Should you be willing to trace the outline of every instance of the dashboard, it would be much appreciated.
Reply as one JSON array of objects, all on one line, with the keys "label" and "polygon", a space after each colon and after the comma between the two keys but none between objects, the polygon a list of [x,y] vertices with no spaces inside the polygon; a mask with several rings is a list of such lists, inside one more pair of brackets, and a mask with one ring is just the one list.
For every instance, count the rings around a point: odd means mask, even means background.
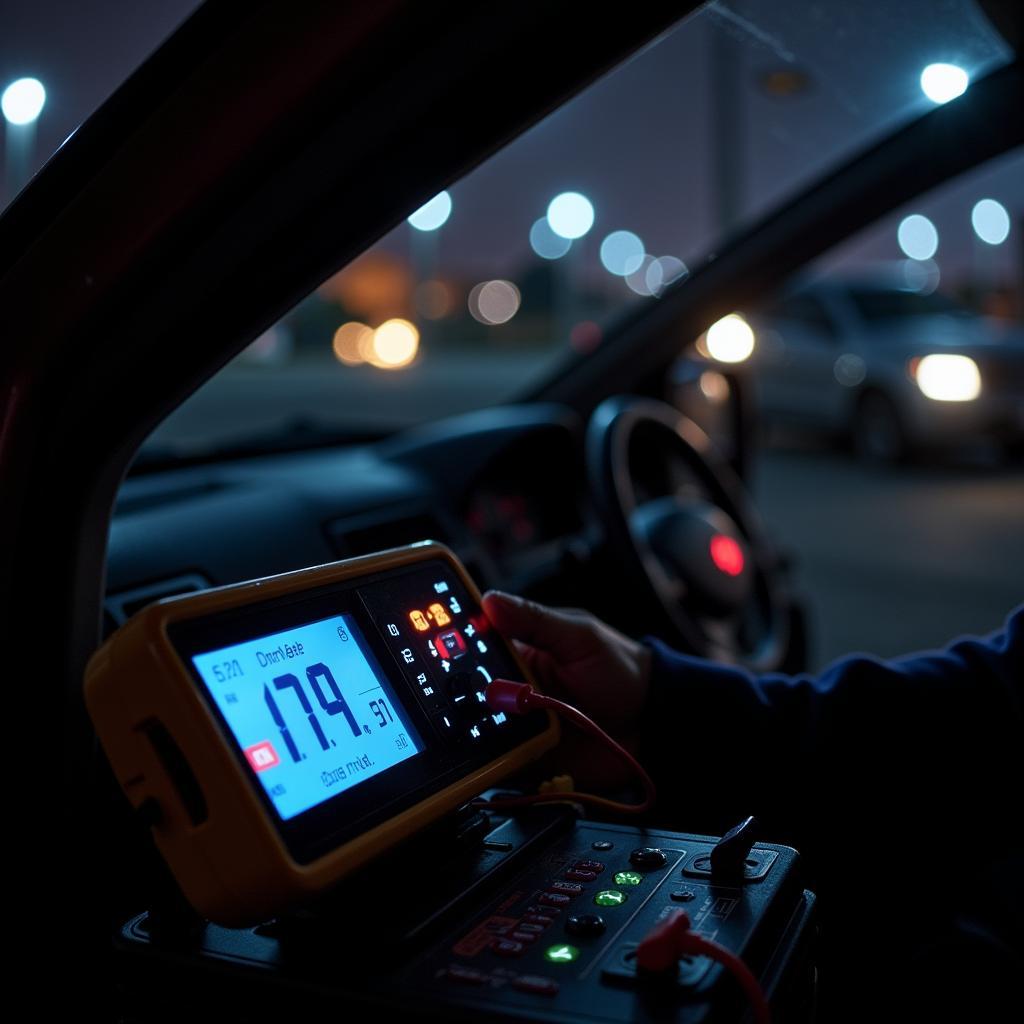
[{"label": "dashboard", "polygon": [[105,631],[110,632],[146,604],[163,597],[288,571],[429,538],[443,541],[457,553],[481,588],[499,586],[523,593],[552,587],[567,564],[578,564],[600,540],[600,530],[588,506],[582,454],[584,424],[573,411],[560,405],[534,404],[490,409],[432,423],[374,444],[255,457],[128,477],[122,486],[114,512],[109,539]]}]

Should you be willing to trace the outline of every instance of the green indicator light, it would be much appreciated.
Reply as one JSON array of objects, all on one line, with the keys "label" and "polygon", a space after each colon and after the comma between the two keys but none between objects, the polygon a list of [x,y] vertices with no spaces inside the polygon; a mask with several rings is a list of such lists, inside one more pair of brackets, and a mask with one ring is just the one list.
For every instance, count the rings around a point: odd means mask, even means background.
[{"label": "green indicator light", "polygon": [[560,944],[549,947],[545,952],[544,956],[546,960],[552,963],[570,963],[576,960],[579,955],[579,949],[573,946],[564,944]]},{"label": "green indicator light", "polygon": [[628,897],[625,893],[615,890],[604,890],[597,893],[593,900],[598,906],[607,907],[618,906],[626,902]]},{"label": "green indicator light", "polygon": [[624,886],[637,886],[642,882],[644,875],[638,872],[630,871],[618,872],[614,877],[614,880],[617,885]]}]

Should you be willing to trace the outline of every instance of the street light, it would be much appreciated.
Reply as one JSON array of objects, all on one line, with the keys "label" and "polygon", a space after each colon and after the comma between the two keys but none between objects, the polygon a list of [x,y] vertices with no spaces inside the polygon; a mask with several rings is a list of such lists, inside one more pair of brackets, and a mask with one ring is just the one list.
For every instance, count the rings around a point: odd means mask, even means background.
[{"label": "street light", "polygon": [[587,197],[577,192],[567,192],[557,195],[550,203],[547,210],[547,220],[553,232],[565,239],[574,240],[582,237],[588,233],[594,222],[595,216],[593,206]]},{"label": "street light", "polygon": [[31,77],[25,77],[17,80],[8,85],[0,98],[0,109],[9,124],[19,126],[32,124],[38,119],[46,100],[45,88],[39,80]]},{"label": "street light", "polygon": [[956,65],[944,63],[933,63],[924,68],[920,77],[920,87],[927,97],[936,104],[944,104],[962,95],[969,85],[969,74],[962,68]]}]

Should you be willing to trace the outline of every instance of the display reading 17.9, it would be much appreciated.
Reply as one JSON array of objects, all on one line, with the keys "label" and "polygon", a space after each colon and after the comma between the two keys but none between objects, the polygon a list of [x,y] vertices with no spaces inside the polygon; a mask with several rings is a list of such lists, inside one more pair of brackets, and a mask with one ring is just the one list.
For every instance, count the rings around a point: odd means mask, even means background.
[{"label": "display reading 17.9", "polygon": [[371,655],[352,616],[340,615],[195,656],[191,660],[280,816],[284,821],[414,756],[424,747]]}]

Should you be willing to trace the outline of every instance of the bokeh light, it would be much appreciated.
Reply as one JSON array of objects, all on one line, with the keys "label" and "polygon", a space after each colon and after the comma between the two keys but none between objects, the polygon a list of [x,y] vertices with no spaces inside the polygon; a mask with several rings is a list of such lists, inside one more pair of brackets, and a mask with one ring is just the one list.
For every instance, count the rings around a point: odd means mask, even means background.
[{"label": "bokeh light", "polygon": [[506,280],[491,280],[477,285],[469,292],[468,305],[471,315],[480,322],[489,325],[499,325],[508,322],[518,311],[521,300],[518,288],[512,283]]},{"label": "bokeh light", "polygon": [[706,348],[711,357],[721,362],[732,363],[742,362],[751,356],[755,346],[755,337],[752,328],[739,314],[731,313],[712,324],[706,332]]},{"label": "bokeh light", "polygon": [[424,281],[417,285],[414,292],[414,301],[417,312],[424,317],[431,320],[438,320],[450,314],[455,306],[455,298],[452,288],[445,282],[437,279]]},{"label": "bokeh light", "polygon": [[625,277],[626,284],[636,294],[647,297],[651,296],[655,293],[648,284],[648,271],[656,261],[652,256],[645,253],[638,268]]},{"label": "bokeh light", "polygon": [[583,237],[593,226],[595,215],[591,202],[579,192],[566,192],[558,195],[550,203],[547,210],[547,220],[552,231],[563,238],[573,240]]},{"label": "bokeh light", "polygon": [[986,198],[977,202],[972,209],[971,218],[972,226],[976,234],[981,240],[990,245],[1000,245],[1009,237],[1011,223],[1008,211],[1002,204],[992,198]]},{"label": "bokeh light", "polygon": [[652,260],[648,265],[645,274],[645,283],[651,294],[658,295],[668,286],[688,274],[688,269],[681,259],[671,256],[664,256]]},{"label": "bokeh light", "polygon": [[917,361],[912,371],[919,387],[924,395],[934,400],[959,402],[973,400],[980,394],[981,386],[980,372],[974,360],[966,356],[953,354],[930,354]]},{"label": "bokeh light", "polygon": [[899,247],[907,257],[916,260],[929,260],[936,254],[939,239],[937,230],[931,220],[921,214],[913,214],[904,218],[898,226],[897,237]]},{"label": "bokeh light", "polygon": [[409,224],[414,228],[420,231],[427,232],[437,230],[448,220],[452,209],[452,201],[448,191],[443,191],[422,206],[407,218]]},{"label": "bokeh light", "polygon": [[531,247],[538,256],[548,260],[553,260],[563,257],[570,249],[572,244],[571,240],[556,234],[552,229],[546,217],[541,217],[532,225],[529,238]]},{"label": "bokeh light", "polygon": [[398,318],[383,322],[372,334],[372,347],[369,360],[373,365],[383,369],[398,369],[409,365],[416,357],[419,347],[419,331],[411,322]]},{"label": "bokeh light", "polygon": [[602,264],[608,272],[616,276],[625,277],[638,269],[643,261],[645,251],[643,243],[637,235],[627,230],[618,230],[607,235],[601,243],[599,255]]},{"label": "bokeh light", "polygon": [[349,366],[358,365],[366,361],[366,355],[373,332],[369,326],[363,323],[355,321],[350,321],[339,327],[335,332],[332,343],[332,347],[335,357],[342,363]]},{"label": "bokeh light", "polygon": [[702,373],[699,379],[699,389],[704,396],[711,404],[718,405],[723,403],[728,399],[730,392],[730,386],[726,377],[721,373],[709,370]]},{"label": "bokeh light", "polygon": [[8,85],[0,98],[0,108],[6,120],[13,125],[26,125],[32,123],[39,117],[46,100],[46,92],[40,80],[30,77],[17,80]]},{"label": "bokeh light", "polygon": [[944,63],[933,63],[924,68],[920,77],[920,87],[927,97],[936,104],[944,104],[962,95],[969,86],[969,74],[962,68],[956,65]]},{"label": "bokeh light", "polygon": [[602,329],[596,322],[588,320],[575,323],[570,331],[569,338],[571,347],[576,351],[582,354],[588,354],[598,347],[602,339]]}]

